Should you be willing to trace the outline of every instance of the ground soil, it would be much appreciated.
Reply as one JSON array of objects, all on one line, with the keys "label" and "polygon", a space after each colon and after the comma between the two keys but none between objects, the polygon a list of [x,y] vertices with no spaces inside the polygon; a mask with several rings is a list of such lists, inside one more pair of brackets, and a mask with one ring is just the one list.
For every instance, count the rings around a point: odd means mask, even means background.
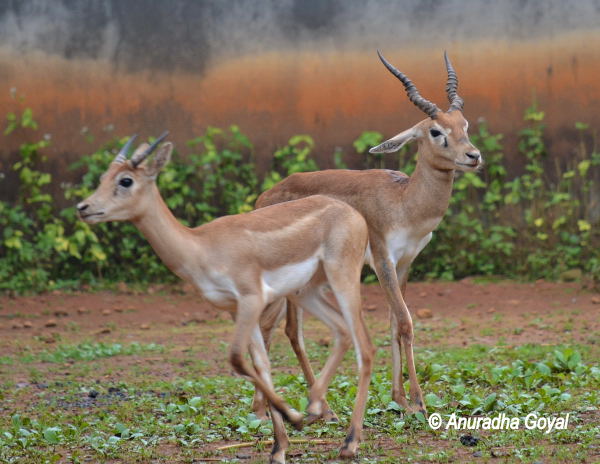
[{"label": "ground soil", "polygon": [[[413,283],[409,285],[406,299],[417,325],[445,330],[444,345],[463,345],[471,342],[494,343],[502,336],[507,343],[559,343],[563,341],[589,342],[588,337],[600,329],[600,295],[583,289],[578,283],[552,283],[541,281],[534,283],[501,282],[497,283],[478,283],[470,278],[459,282],[445,283]],[[124,330],[135,335],[137,341],[166,342],[169,336],[163,327],[195,324],[201,327],[210,322],[230,318],[229,314],[214,308],[192,289],[185,287],[153,287],[145,292],[50,293],[26,297],[0,297],[0,355],[11,354],[14,341],[40,337],[51,343],[63,333],[77,334],[85,338],[111,339],[111,333]],[[388,310],[382,290],[378,285],[364,285],[362,291],[365,311],[368,321],[375,331],[388,330]],[[422,337],[416,343],[421,346],[439,342]]]},{"label": "ground soil", "polygon": [[[119,356],[105,359],[104,372],[92,373],[106,381],[112,379],[127,380],[127,372],[132,371],[139,375],[140,369],[167,379],[178,376],[191,361],[184,356],[179,359],[172,353],[193,353],[194,362],[203,363],[202,375],[232,372],[226,360],[226,347],[233,324],[228,322],[229,315],[210,306],[192,289],[184,286],[170,287],[152,287],[142,292],[131,291],[122,285],[119,292],[59,292],[23,297],[0,297],[0,356],[22,355],[24,347],[51,347],[59,343],[76,343],[83,340],[153,343],[169,346],[170,358],[159,355],[144,356],[143,364],[134,356]],[[533,283],[498,282],[484,283],[471,279],[450,283],[410,283],[406,298],[415,321],[416,346],[462,346],[476,343],[518,345],[526,343],[553,344],[563,343],[600,344],[600,296],[575,283],[552,283],[541,281]],[[378,285],[365,285],[362,291],[367,322],[374,336],[384,337],[389,331],[388,310],[383,293]],[[16,383],[29,381],[31,366],[0,365],[0,378]],[[329,344],[328,331],[314,320],[307,320],[308,335],[320,344]],[[399,447],[397,443],[380,436],[377,440],[380,447]],[[250,448],[243,448],[238,453],[254,456],[257,452]],[[296,373],[297,365],[283,368]],[[280,330],[276,340],[286,342]],[[465,459],[469,461],[470,451],[465,449]],[[331,449],[331,445],[316,445]]]}]

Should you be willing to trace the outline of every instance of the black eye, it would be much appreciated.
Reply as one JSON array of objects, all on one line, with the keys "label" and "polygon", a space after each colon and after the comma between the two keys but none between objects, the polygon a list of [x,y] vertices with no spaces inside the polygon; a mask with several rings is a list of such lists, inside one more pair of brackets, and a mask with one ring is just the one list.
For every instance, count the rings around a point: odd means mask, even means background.
[{"label": "black eye", "polygon": [[441,135],[442,135],[441,132],[435,129],[431,129],[430,131],[430,135],[435,138]]},{"label": "black eye", "polygon": [[122,178],[119,182],[119,185],[126,188],[130,187],[133,183],[133,180],[130,178],[124,177],[126,178]]}]

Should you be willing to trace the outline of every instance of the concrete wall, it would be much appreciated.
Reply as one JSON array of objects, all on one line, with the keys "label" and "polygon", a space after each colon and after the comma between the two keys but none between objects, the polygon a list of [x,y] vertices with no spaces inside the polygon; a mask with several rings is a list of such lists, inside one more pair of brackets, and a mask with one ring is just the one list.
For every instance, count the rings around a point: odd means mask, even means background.
[{"label": "concrete wall", "polygon": [[[573,123],[578,120],[600,127],[600,50],[600,0],[229,0],[0,0],[0,116],[17,107],[9,92],[12,87],[33,108],[43,133],[52,134],[53,146],[47,150],[57,182],[65,176],[65,165],[91,149],[81,132],[84,127],[96,137],[93,148],[112,137],[137,132],[145,136],[168,128],[184,153],[183,142],[202,132],[207,125],[225,126],[236,122],[255,144],[261,165],[266,166],[273,149],[298,132],[314,135],[320,153],[326,160],[338,145],[351,154],[351,142],[364,130],[378,130],[389,136],[424,118],[407,100],[400,85],[380,64],[374,51],[379,47],[390,60],[411,77],[425,97],[445,106],[443,50],[448,50],[460,77],[460,92],[466,101],[465,114],[473,123],[482,116],[488,120],[492,130],[507,133],[507,148],[514,148],[514,132],[522,126],[522,113],[535,96],[546,113],[553,156],[568,157],[575,137]],[[20,140],[18,136],[1,139],[0,170],[4,172]],[[0,181],[0,197],[10,195],[9,183]],[[348,158],[350,164],[360,165],[357,159]]]}]

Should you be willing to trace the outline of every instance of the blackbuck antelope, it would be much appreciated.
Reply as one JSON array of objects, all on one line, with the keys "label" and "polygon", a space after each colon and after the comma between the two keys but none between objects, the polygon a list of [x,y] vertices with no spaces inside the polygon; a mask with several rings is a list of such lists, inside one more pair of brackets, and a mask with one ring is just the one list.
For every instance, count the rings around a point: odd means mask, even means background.
[{"label": "blackbuck antelope", "polygon": [[[271,458],[272,463],[283,463],[289,442],[283,419],[302,429],[303,415],[293,409],[274,392],[269,361],[258,321],[268,305],[284,305],[286,298],[315,315],[330,327],[335,338],[335,344],[318,381],[313,384],[309,396],[309,414],[319,417],[323,412],[323,398],[334,373],[353,340],[359,368],[358,392],[348,434],[341,451],[342,456],[354,456],[358,448],[370,380],[374,350],[366,330],[361,311],[360,274],[368,239],[367,227],[364,218],[346,203],[319,195],[238,215],[223,217],[196,228],[188,228],[179,223],[163,201],[155,182],[157,175],[170,159],[173,144],[167,142],[159,148],[152,161],[146,159],[167,134],[163,135],[150,146],[143,144],[127,159],[134,137],[129,140],[101,178],[99,187],[92,195],[76,206],[82,220],[91,224],[109,221],[131,221],[147,239],[167,267],[180,277],[194,284],[209,302],[232,313],[235,319],[235,329],[228,358],[236,372],[251,379],[269,402],[275,437]],[[325,286],[332,290],[339,308],[334,307],[323,295]],[[252,366],[245,361],[246,352],[251,354]],[[282,308],[266,312],[282,313]]]},{"label": "blackbuck antelope", "polygon": [[[369,243],[364,262],[373,268],[385,293],[390,308],[393,373],[392,398],[410,413],[420,411],[427,414],[422,393],[416,374],[413,351],[413,326],[411,316],[403,297],[410,264],[431,239],[433,231],[440,222],[449,205],[455,171],[475,171],[483,164],[480,152],[470,141],[467,133],[468,123],[462,114],[463,100],[457,93],[458,79],[448,57],[444,55],[447,72],[446,92],[451,105],[446,113],[433,103],[423,98],[409,78],[393,66],[378,52],[379,57],[385,66],[403,85],[410,101],[429,117],[372,149],[370,153],[394,152],[413,140],[417,143],[419,156],[414,173],[409,177],[401,172],[379,169],[359,171],[355,170],[329,170],[291,175],[260,196],[255,207],[260,208],[317,194],[326,195],[349,204],[362,214],[368,223]],[[305,353],[302,338],[301,308],[290,301],[288,308],[286,332],[297,355],[309,385],[316,381]],[[403,384],[401,346],[405,351],[410,385],[410,404],[407,400]],[[266,414],[264,399],[257,391],[252,408],[260,417]],[[273,325],[265,325],[262,329],[268,341]],[[270,308],[275,311],[280,307],[274,305]]]}]

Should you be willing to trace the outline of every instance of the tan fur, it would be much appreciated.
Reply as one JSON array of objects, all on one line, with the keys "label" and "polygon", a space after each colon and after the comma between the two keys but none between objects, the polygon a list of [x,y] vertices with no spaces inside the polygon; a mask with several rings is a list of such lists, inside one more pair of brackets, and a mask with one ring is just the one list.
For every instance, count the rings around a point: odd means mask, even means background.
[{"label": "tan fur", "polygon": [[[417,141],[419,157],[415,171],[410,177],[398,171],[384,170],[332,170],[293,174],[260,196],[255,204],[257,208],[318,194],[322,194],[348,203],[363,215],[368,224],[371,259],[369,263],[374,269],[383,288],[391,311],[393,391],[392,398],[410,412],[419,411],[426,413],[422,392],[417,379],[412,345],[414,336],[411,316],[403,299],[409,267],[420,250],[429,241],[431,232],[437,227],[449,205],[455,170],[468,171],[478,170],[482,163],[479,150],[471,144],[467,132],[467,122],[459,110],[448,112],[438,112],[435,119],[428,118],[373,149],[374,152],[391,152],[413,140]],[[390,241],[394,233],[411,235],[414,244],[394,259]],[[410,386],[411,403],[407,401],[403,384],[401,346],[406,354]],[[298,357],[306,377],[311,379],[312,371],[305,355],[299,352]],[[287,333],[293,346],[297,347],[301,331],[290,329]],[[252,406],[259,415],[265,410],[258,397]],[[444,131],[445,140],[431,136],[431,129]]]},{"label": "tan fur", "polygon": [[[77,206],[81,218],[89,224],[114,220],[129,221],[136,225],[168,268],[181,277],[195,284],[210,302],[235,314],[236,326],[230,350],[230,361],[236,372],[250,378],[270,403],[276,444],[271,455],[271,462],[283,463],[289,442],[283,423],[283,417],[298,428],[302,427],[303,417],[274,392],[264,339],[259,328],[259,321],[263,315],[263,327],[273,327],[284,310],[285,297],[302,306],[329,325],[334,333],[335,345],[319,379],[314,381],[309,395],[311,415],[325,414],[322,400],[334,373],[353,339],[359,367],[359,387],[349,433],[351,440],[346,440],[341,452],[347,455],[356,453],[368,392],[374,351],[365,327],[360,308],[360,274],[367,241],[367,226],[362,216],[345,203],[320,195],[272,206],[245,214],[224,217],[195,228],[187,228],[177,221],[164,202],[155,183],[156,175],[169,160],[172,146],[165,143],[152,162],[145,161],[136,168],[129,162],[114,162],[103,176],[97,191]],[[331,288],[341,310],[332,306],[320,296],[326,287]],[[254,365],[249,366],[244,357],[249,351]],[[132,181],[128,186],[121,184],[125,178]],[[289,282],[294,279],[299,280],[290,289]]]}]

